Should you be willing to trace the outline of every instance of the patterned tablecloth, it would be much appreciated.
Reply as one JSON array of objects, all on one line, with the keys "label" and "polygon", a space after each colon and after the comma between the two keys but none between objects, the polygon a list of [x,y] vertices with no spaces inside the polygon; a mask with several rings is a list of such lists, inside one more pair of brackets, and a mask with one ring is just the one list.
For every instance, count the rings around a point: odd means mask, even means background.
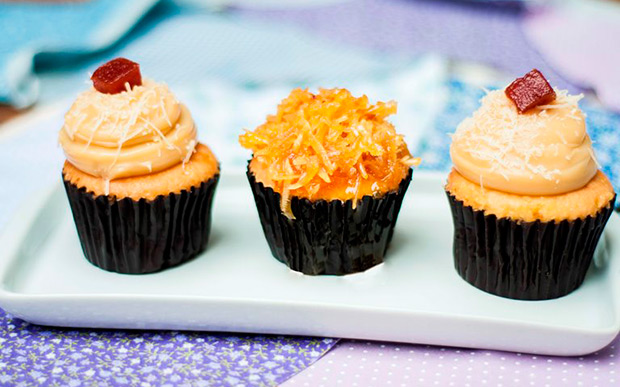
[{"label": "patterned tablecloth", "polygon": [[314,362],[336,342],[332,339],[213,334],[190,332],[159,332],[84,330],[44,327],[33,325],[7,315],[0,310],[0,385],[5,386],[109,386],[134,385],[143,387],[156,386],[269,385],[279,384]]},{"label": "patterned tablecloth", "polygon": [[542,356],[470,349],[442,348],[429,346],[351,341],[342,341],[319,361],[284,383],[283,387],[311,386],[315,387],[332,386],[392,386],[396,387],[413,386],[462,386],[467,387],[490,386],[611,386],[617,386],[620,382],[620,339],[604,349],[591,355],[583,357],[564,357]]}]

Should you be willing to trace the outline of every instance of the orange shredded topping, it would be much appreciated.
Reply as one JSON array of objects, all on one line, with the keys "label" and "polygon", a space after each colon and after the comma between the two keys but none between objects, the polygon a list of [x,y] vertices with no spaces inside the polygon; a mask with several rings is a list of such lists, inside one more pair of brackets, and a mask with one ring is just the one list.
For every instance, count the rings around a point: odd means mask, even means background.
[{"label": "orange shredded topping", "polygon": [[356,98],[347,89],[320,89],[317,95],[306,90],[296,89],[278,105],[277,115],[269,115],[266,122],[253,131],[247,131],[238,138],[242,146],[253,151],[250,169],[259,181],[282,195],[281,208],[288,214],[290,197],[296,196],[312,200],[325,199],[353,200],[354,204],[365,195],[377,196],[396,189],[408,173],[409,167],[419,164],[420,160],[411,156],[402,135],[397,134],[392,124],[385,119],[396,112],[397,108],[395,101],[370,104],[366,95]]}]

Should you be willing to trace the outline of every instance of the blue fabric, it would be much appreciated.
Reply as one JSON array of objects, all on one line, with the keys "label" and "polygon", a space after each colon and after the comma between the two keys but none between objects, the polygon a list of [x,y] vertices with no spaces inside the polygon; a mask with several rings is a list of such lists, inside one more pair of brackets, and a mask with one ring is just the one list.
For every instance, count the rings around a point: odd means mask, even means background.
[{"label": "blue fabric", "polygon": [[[123,2],[116,0],[97,0],[92,2],[67,5],[0,5],[0,36],[10,37],[0,50],[0,101],[20,107],[26,106],[37,100],[44,102],[56,100],[59,95],[74,94],[83,89],[88,77],[100,63],[118,56],[124,56],[139,62],[145,75],[154,79],[165,80],[174,88],[190,85],[198,80],[211,79],[223,80],[248,87],[287,83],[301,86],[318,82],[325,84],[367,78],[405,67],[411,62],[412,55],[389,55],[343,46],[298,30],[293,26],[276,25],[272,23],[248,20],[233,12],[221,13],[215,12],[212,7],[192,3],[168,0],[140,0],[136,2]],[[33,73],[33,56],[35,60],[36,77]],[[39,24],[40,28],[25,27]]]},{"label": "blue fabric", "polygon": [[59,4],[23,3],[0,3],[0,35],[1,39],[0,52],[0,102],[9,103],[18,107],[26,106],[34,102],[38,94],[38,81],[32,73],[34,56],[41,53],[81,53],[97,51],[105,48],[116,41],[126,32],[155,4],[158,0],[134,0],[130,2],[119,0],[93,0],[93,1]]},{"label": "blue fabric", "polygon": [[238,16],[234,13],[215,13],[207,9],[178,4],[171,1],[163,1],[154,8],[119,45],[103,53],[88,56],[75,63],[66,63],[61,67],[47,63],[39,74],[42,86],[40,98],[43,102],[52,100],[58,95],[73,94],[83,89],[89,72],[93,71],[98,64],[117,56],[124,56],[139,62],[144,75],[153,79],[164,80],[175,90],[193,85],[197,82],[215,80],[252,89],[283,84],[301,86],[315,83],[332,84],[353,80],[373,78],[378,75],[392,72],[411,63],[412,56],[388,55],[366,51],[333,43],[298,30],[292,26],[283,26],[265,22],[252,21]]}]

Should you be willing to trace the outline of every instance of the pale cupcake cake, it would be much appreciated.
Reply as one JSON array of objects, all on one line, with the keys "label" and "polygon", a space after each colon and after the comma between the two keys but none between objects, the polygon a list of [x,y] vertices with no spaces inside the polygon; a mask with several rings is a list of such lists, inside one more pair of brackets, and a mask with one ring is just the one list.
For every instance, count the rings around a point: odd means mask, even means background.
[{"label": "pale cupcake cake", "polygon": [[65,116],[65,122],[59,135],[59,140],[67,159],[61,172],[84,253],[89,262],[103,269],[123,273],[145,273],[157,271],[186,261],[205,249],[210,231],[212,201],[219,175],[219,163],[208,147],[197,142],[195,125],[188,108],[179,102],[165,84],[142,78],[137,64],[121,57],[102,65],[92,76],[94,87],[81,93]]},{"label": "pale cupcake cake", "polygon": [[607,177],[599,169],[586,128],[585,116],[577,104],[582,96],[573,96],[562,90],[554,90],[536,69],[503,90],[490,91],[482,100],[480,108],[460,124],[453,135],[450,153],[454,165],[445,187],[451,205],[454,222],[454,258],[457,271],[466,281],[487,292],[510,298],[535,300],[556,298],[570,293],[581,285],[604,227],[613,209],[615,193]]}]

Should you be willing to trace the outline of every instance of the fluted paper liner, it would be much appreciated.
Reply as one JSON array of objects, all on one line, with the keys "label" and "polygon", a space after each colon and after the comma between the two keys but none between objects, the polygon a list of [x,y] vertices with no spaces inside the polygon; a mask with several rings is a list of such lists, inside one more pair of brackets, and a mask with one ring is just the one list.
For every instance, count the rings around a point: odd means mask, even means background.
[{"label": "fluted paper liner", "polygon": [[610,201],[608,206],[592,216],[582,219],[545,222],[521,222],[506,218],[502,218],[476,210],[446,192],[450,203],[454,222],[454,239],[453,248],[455,267],[460,276],[474,286],[489,293],[508,298],[526,300],[541,300],[558,298],[570,293],[581,285],[592,260],[595,249],[614,207],[615,197]]},{"label": "fluted paper liner", "polygon": [[84,188],[80,188],[63,178],[82,248],[88,261],[104,270],[128,274],[138,274],[154,272],[177,265],[190,259],[206,248],[210,231],[212,199],[220,176],[216,175],[199,186],[164,196],[160,195],[153,200],[124,198],[119,200],[110,196],[96,196]]},{"label": "fluted paper liner", "polygon": [[380,197],[365,196],[358,201],[354,210],[352,200],[321,200],[313,201],[297,197],[291,197],[291,211],[296,219],[290,219],[283,214],[280,205],[280,194],[258,182],[248,168],[247,174],[254,196],[261,224],[268,244],[274,257],[296,271],[311,275],[329,274],[334,275],[341,275],[364,271],[383,262],[386,251],[391,239],[404,196],[411,180],[412,170],[401,182],[396,191],[386,193]]}]

